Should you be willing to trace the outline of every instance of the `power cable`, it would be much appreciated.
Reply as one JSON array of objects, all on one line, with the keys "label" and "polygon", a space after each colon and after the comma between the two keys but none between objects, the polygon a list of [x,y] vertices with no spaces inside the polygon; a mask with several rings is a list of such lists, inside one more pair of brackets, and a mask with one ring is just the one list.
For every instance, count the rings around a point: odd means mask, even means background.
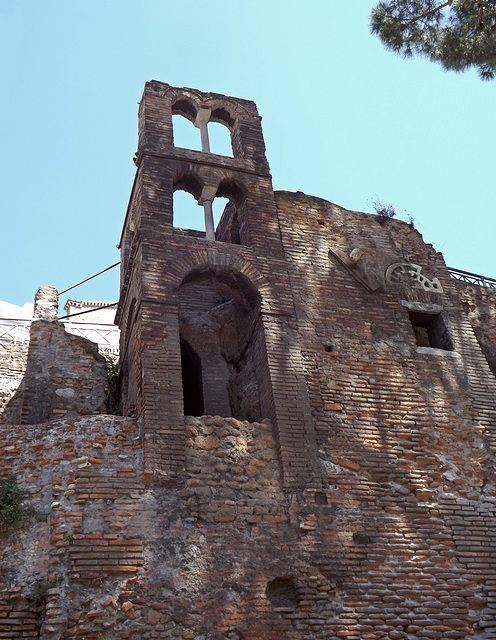
[{"label": "power cable", "polygon": [[113,307],[117,306],[118,302],[116,302],[103,306],[95,307],[95,308],[84,311],[78,312],[73,314],[67,315],[57,318],[57,320],[61,320],[63,319],[70,318],[81,315],[94,312]]},{"label": "power cable", "polygon": [[94,278],[115,267],[120,264],[120,261],[116,263],[91,276],[66,289],[60,292],[59,291],[59,296],[88,281]]}]

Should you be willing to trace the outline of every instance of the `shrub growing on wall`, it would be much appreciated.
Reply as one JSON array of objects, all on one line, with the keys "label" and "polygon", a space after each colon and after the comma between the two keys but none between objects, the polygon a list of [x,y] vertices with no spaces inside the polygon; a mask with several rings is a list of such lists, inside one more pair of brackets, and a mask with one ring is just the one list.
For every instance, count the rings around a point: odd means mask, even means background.
[{"label": "shrub growing on wall", "polygon": [[4,532],[9,531],[27,521],[34,513],[34,509],[29,505],[25,504],[28,497],[28,492],[19,485],[15,475],[11,474],[6,478],[0,479],[0,532]]}]

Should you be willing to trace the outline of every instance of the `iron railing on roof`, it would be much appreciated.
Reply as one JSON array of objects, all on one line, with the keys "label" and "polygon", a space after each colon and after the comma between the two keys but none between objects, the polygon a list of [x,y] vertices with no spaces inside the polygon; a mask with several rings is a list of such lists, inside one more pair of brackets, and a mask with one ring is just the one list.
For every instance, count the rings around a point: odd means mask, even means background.
[{"label": "iron railing on roof", "polygon": [[[67,332],[84,337],[97,344],[100,353],[118,355],[119,351],[119,329],[114,325],[108,325],[96,323],[78,323],[65,321],[63,323]],[[29,342],[31,320],[27,319],[18,319],[0,318],[0,345],[5,346],[20,344],[28,344]]]},{"label": "iron railing on roof", "polygon": [[477,274],[454,268],[448,267],[448,270],[451,277],[458,280],[469,283],[492,288],[496,288],[496,279],[491,278]]},{"label": "iron railing on roof", "polygon": [[29,341],[29,334],[31,321],[28,319],[18,319],[0,318],[0,344],[4,345],[27,344]]},{"label": "iron railing on roof", "polygon": [[120,332],[118,327],[114,325],[95,323],[71,322],[66,320],[61,322],[63,323],[67,332],[83,337],[97,344],[100,353],[118,355],[119,353],[119,336]]}]

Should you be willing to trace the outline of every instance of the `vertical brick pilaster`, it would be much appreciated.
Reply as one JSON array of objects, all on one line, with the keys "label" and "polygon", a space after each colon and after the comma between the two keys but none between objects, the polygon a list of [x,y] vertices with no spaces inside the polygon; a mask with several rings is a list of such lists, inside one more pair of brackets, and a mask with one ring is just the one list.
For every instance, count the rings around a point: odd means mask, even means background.
[{"label": "vertical brick pilaster", "polygon": [[312,419],[310,404],[302,367],[302,360],[296,324],[293,319],[285,315],[264,314],[264,329],[273,398],[276,437],[284,484],[287,489],[301,488],[319,483],[317,469],[317,450],[315,432]]},{"label": "vertical brick pilaster", "polygon": [[178,316],[177,308],[147,301],[143,305],[143,330],[141,339],[143,343],[142,362],[142,428],[144,444],[144,472],[145,480],[168,484],[175,483],[184,467],[184,425]]}]

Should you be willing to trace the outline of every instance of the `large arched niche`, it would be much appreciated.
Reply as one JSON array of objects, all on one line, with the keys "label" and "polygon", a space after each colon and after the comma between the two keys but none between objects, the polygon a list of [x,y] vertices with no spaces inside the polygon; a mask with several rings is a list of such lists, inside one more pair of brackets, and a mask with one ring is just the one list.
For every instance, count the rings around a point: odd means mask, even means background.
[{"label": "large arched niche", "polygon": [[263,329],[260,312],[260,294],[247,277],[232,268],[209,265],[205,265],[192,270],[183,280],[179,288],[179,326],[181,342],[183,386],[185,414],[192,407],[201,408],[205,414],[236,418],[241,420],[258,421],[269,416],[264,414],[270,382]]}]

